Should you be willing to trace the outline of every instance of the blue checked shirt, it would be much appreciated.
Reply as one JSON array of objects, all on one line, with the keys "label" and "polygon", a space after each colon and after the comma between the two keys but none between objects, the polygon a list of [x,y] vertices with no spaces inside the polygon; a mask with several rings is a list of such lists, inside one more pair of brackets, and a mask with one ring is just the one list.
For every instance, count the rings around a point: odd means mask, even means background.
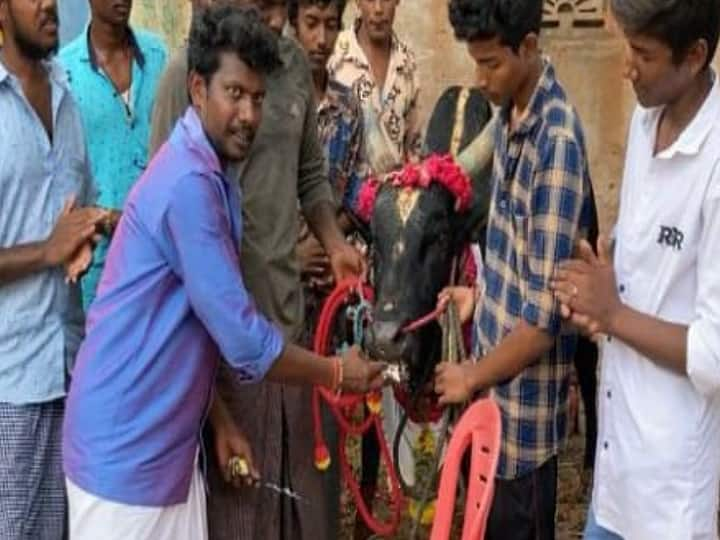
[{"label": "blue checked shirt", "polygon": [[577,114],[568,102],[564,91],[556,79],[552,65],[546,64],[537,88],[529,104],[527,116],[511,131],[509,124],[510,111],[505,107],[498,122],[493,174],[494,184],[488,227],[485,267],[485,295],[476,317],[476,354],[493,349],[523,320],[555,337],[553,349],[513,379],[497,385],[492,392],[501,410],[503,433],[500,459],[497,473],[499,477],[513,479],[532,471],[556,454],[566,434],[569,375],[577,338],[562,323],[557,304],[549,288],[549,283],[559,263],[572,255],[574,243],[586,233],[592,219],[591,188],[583,133]]}]

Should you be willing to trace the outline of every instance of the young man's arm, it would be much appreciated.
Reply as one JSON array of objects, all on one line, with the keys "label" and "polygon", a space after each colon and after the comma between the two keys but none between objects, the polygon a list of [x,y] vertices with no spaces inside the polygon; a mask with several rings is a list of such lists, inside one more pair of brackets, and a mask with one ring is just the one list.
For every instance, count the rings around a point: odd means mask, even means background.
[{"label": "young man's arm", "polygon": [[716,269],[720,255],[720,171],[718,171],[710,193],[702,208],[703,229],[698,250],[698,260],[696,272],[698,286],[697,307],[694,321],[689,325],[671,323],[633,309],[623,303],[619,294],[609,249],[604,241],[599,241],[597,258],[586,242],[581,246],[580,253],[582,259],[566,263],[559,272],[554,287],[559,300],[565,305],[573,321],[587,333],[607,335],[622,341],[652,361],[679,374],[688,375],[697,389],[706,396],[720,391],[720,272]]},{"label": "young man's arm", "polygon": [[[298,190],[302,211],[311,231],[320,242],[330,258],[332,269],[336,279],[361,275],[363,266],[361,256],[346,242],[337,220],[337,209],[332,190],[325,171],[325,159],[322,147],[318,139],[315,104],[310,100],[307,105],[301,144],[300,159],[298,175]],[[310,77],[308,69],[308,84],[312,84]]]},{"label": "young man's arm", "polygon": [[528,210],[527,223],[527,261],[529,273],[524,292],[521,320],[509,334],[498,345],[476,364],[466,363],[458,365],[442,364],[437,367],[436,389],[442,403],[463,402],[470,398],[475,391],[485,389],[519,374],[528,366],[536,362],[551,349],[562,326],[559,306],[549,286],[558,263],[571,257],[586,194],[584,179],[585,156],[576,141],[557,136],[544,150],[534,181],[531,206]]},{"label": "young man's arm", "polygon": [[[191,307],[219,348],[225,361],[233,368],[236,379],[241,382],[253,382],[266,378],[292,384],[312,384],[334,387],[338,382],[338,359],[325,358],[285,342],[280,331],[258,312],[244,285],[227,214],[217,188],[210,179],[189,175],[179,180],[172,193],[172,198],[165,214],[164,227],[158,232],[164,240],[162,244],[171,267],[183,284]],[[369,384],[377,385],[382,364],[361,361],[358,351],[353,349],[346,356],[342,366],[344,390],[366,391]]]},{"label": "young man's arm", "polygon": [[83,208],[76,210],[71,210],[71,203],[67,203],[50,236],[47,240],[6,248],[0,248],[0,286],[19,280],[36,273],[68,262],[85,243],[90,241],[96,233],[96,226],[105,216],[105,212],[94,208]]}]

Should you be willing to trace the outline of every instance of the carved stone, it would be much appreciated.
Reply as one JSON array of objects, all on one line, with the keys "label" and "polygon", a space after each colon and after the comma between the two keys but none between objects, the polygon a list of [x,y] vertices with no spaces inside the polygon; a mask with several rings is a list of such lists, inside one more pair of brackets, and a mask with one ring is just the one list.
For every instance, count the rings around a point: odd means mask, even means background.
[{"label": "carved stone", "polygon": [[552,27],[565,26],[568,20],[572,27],[594,27],[603,26],[604,22],[604,0],[545,0],[543,11],[543,25],[547,27]]}]

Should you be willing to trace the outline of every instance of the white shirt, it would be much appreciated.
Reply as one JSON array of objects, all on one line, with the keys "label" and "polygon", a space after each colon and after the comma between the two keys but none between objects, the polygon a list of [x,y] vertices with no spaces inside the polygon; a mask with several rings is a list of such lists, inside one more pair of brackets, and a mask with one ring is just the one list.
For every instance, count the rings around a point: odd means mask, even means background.
[{"label": "white shirt", "polygon": [[607,341],[603,347],[599,393],[599,431],[592,507],[599,525],[622,536],[626,540],[717,540],[718,484],[720,480],[720,92],[716,78],[713,88],[695,118],[671,147],[652,157],[661,109],[637,109],[631,123],[617,228],[614,265],[621,297],[632,308],[669,322],[689,325],[686,375],[677,374],[654,363],[615,338]]}]

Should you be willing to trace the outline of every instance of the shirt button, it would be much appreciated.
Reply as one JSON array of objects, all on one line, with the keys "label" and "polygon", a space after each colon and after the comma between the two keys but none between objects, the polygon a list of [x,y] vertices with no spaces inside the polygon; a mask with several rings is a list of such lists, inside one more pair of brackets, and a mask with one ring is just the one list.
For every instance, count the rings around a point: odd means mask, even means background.
[{"label": "shirt button", "polygon": [[609,389],[606,394],[608,399],[611,399],[612,395],[611,391]]},{"label": "shirt button", "polygon": [[620,284],[619,289],[619,291],[621,294],[625,292],[626,288],[624,284]]},{"label": "shirt button", "polygon": [[612,342],[612,336],[609,336],[609,334],[606,338],[606,340],[608,343]]},{"label": "shirt button", "polygon": [[609,444],[606,440],[603,444],[603,448],[606,450],[608,449],[609,445]]}]

